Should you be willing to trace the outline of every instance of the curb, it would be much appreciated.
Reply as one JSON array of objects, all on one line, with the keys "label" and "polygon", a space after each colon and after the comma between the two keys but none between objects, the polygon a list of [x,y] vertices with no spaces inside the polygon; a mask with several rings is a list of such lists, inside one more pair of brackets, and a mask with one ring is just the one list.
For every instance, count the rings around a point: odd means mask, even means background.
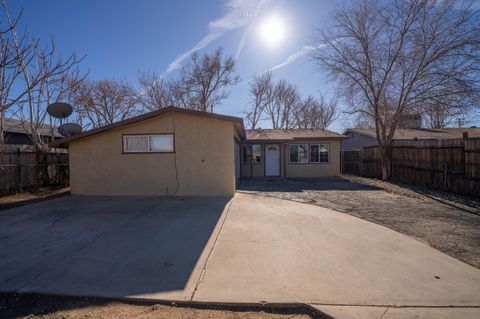
[{"label": "curb", "polygon": [[52,195],[46,195],[41,197],[28,200],[11,203],[0,204],[0,211],[18,207],[31,204],[40,202],[65,196],[70,195],[70,190],[62,192]]},{"label": "curb", "polygon": [[188,308],[210,310],[219,310],[239,312],[245,312],[247,311],[256,312],[260,311],[275,314],[284,314],[307,315],[314,319],[335,319],[309,304],[292,302],[284,303],[256,302],[205,302],[199,301],[177,300],[156,299],[139,297],[112,297],[85,295],[55,294],[50,294],[30,292],[27,293],[11,291],[9,292],[0,292],[0,299],[16,298],[16,300],[23,299],[30,299],[39,300],[51,298],[59,299],[60,302],[63,299],[79,299],[108,302],[120,302],[133,305],[161,305],[180,308]]}]

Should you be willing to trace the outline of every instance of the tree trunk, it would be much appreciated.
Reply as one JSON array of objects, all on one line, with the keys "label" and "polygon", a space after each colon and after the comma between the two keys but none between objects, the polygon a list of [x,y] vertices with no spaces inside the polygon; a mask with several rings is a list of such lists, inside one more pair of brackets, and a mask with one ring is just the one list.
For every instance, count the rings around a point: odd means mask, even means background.
[{"label": "tree trunk", "polygon": [[382,176],[382,180],[386,180],[390,179],[391,175],[391,147],[388,145],[384,146],[380,146],[381,154],[381,160]]},{"label": "tree trunk", "polygon": [[40,168],[40,173],[38,177],[39,179],[39,186],[46,187],[50,186],[50,180],[48,168],[48,153],[45,152],[39,149],[37,151],[37,164]]}]

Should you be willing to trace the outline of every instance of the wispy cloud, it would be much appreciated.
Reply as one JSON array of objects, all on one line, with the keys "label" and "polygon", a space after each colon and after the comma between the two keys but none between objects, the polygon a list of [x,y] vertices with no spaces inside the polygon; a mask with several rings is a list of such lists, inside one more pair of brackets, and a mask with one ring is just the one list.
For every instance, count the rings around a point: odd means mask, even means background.
[{"label": "wispy cloud", "polygon": [[[225,15],[219,19],[209,22],[208,29],[208,33],[198,42],[191,48],[177,56],[174,61],[170,63],[170,64],[165,72],[167,74],[181,67],[183,61],[189,57],[194,52],[204,48],[227,32],[243,27],[253,19],[263,4],[270,0],[229,0],[226,4]],[[241,46],[242,48],[245,41],[243,37],[240,43],[244,42]],[[236,51],[239,54],[240,49]]]},{"label": "wispy cloud", "polygon": [[293,63],[299,59],[311,53],[316,47],[314,46],[308,45],[304,45],[301,49],[291,54],[282,62],[272,67],[266,71],[264,72],[267,72],[277,70],[286,66]]},{"label": "wispy cloud", "polygon": [[257,73],[251,78],[247,80],[245,80],[239,83],[239,85],[243,85],[248,84],[253,77],[269,72],[271,72],[282,68],[291,64],[304,57],[308,55],[316,49],[322,47],[322,45],[314,46],[308,45],[304,45],[301,49],[291,54],[282,62],[264,71]]}]

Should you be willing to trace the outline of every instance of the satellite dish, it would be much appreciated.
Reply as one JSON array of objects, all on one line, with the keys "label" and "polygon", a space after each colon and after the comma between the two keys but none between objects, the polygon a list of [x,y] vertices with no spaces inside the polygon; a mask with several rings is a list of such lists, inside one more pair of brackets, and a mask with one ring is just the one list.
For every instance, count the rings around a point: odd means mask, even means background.
[{"label": "satellite dish", "polygon": [[72,114],[73,110],[72,106],[67,103],[61,102],[56,102],[58,103],[53,103],[47,106],[47,112],[53,117],[61,119],[66,118]]},{"label": "satellite dish", "polygon": [[59,127],[58,128],[59,133],[63,136],[66,137],[81,133],[82,131],[82,127],[79,125],[75,123],[68,123],[64,124]]}]

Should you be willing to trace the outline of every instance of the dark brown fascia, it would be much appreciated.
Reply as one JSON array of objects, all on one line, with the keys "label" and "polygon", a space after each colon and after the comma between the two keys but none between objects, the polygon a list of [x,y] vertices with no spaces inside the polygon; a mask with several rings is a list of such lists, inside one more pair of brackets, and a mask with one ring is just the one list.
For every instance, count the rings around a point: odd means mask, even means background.
[{"label": "dark brown fascia", "polygon": [[242,118],[199,111],[175,107],[169,107],[147,113],[114,123],[97,128],[72,136],[53,141],[49,145],[53,147],[67,146],[71,142],[83,138],[102,133],[114,129],[139,122],[172,112],[180,113],[216,119],[233,122],[240,126],[240,131],[245,137],[245,131]]}]

